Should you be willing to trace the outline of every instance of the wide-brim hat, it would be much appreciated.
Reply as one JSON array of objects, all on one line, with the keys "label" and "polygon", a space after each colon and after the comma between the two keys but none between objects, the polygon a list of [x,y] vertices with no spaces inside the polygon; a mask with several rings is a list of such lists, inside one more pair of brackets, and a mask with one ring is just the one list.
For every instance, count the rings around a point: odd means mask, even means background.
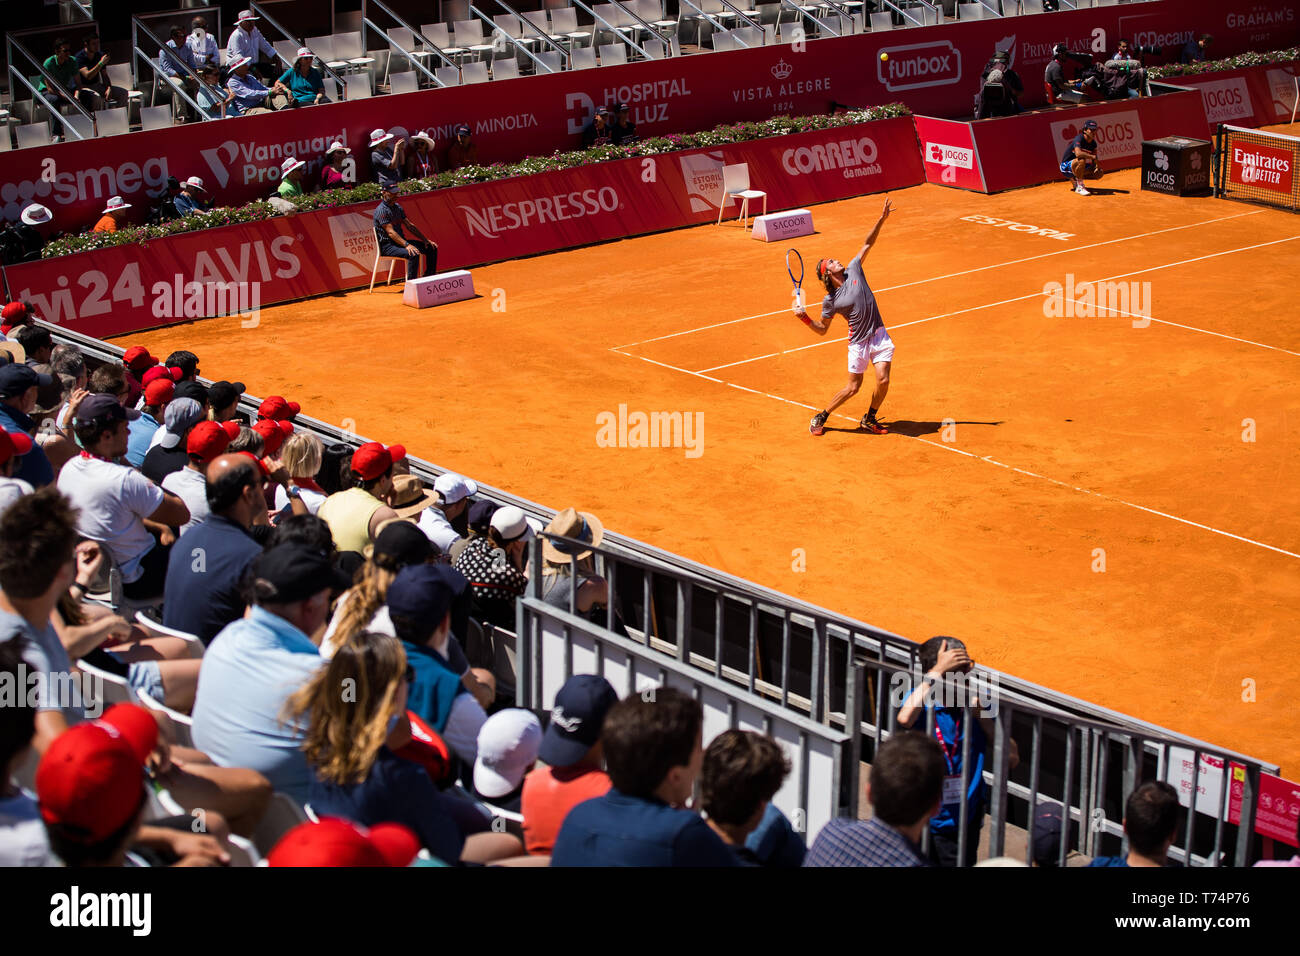
[{"label": "wide-brim hat", "polygon": [[295,61],[305,58],[312,59],[314,60],[315,56],[313,52],[308,48],[302,47],[297,50],[295,57]]},{"label": "wide-brim hat", "polygon": [[[132,204],[124,202],[120,197],[112,197],[101,214],[106,214],[119,211],[123,211],[132,208]],[[112,201],[115,199],[118,200],[116,204]]]},{"label": "wide-brim hat", "polygon": [[375,147],[391,140],[394,138],[392,134],[382,129],[374,129],[370,135],[369,146],[371,148]]},{"label": "wide-brim hat", "polygon": [[293,172],[305,166],[305,162],[291,156],[283,162],[281,168],[281,178],[286,177]]},{"label": "wide-brim hat", "polygon": [[40,204],[33,203],[22,211],[20,217],[22,222],[30,226],[33,226],[51,221],[53,218],[51,211],[46,207]]},{"label": "wide-brim hat", "polygon": [[432,491],[426,488],[418,477],[413,475],[394,476],[394,488],[390,500],[390,505],[400,518],[409,518],[434,505],[438,496]]},{"label": "wide-brim hat", "polygon": [[351,154],[352,150],[344,145],[342,142],[335,141],[326,149],[325,154],[327,156],[340,151],[346,155]]},{"label": "wide-brim hat", "polygon": [[232,71],[252,63],[251,57],[245,56],[240,56],[228,64],[228,68]]},{"label": "wide-brim hat", "polygon": [[543,538],[543,555],[546,560],[558,563],[568,563],[573,557],[581,560],[591,555],[593,548],[600,545],[603,538],[603,525],[596,516],[590,513],[580,512],[571,507],[556,514],[544,530],[549,533],[578,540],[589,546],[580,550],[574,550],[575,546]]},{"label": "wide-brim hat", "polygon": [[427,143],[430,148],[435,148],[437,142],[426,131],[421,131],[411,135],[411,140],[414,141],[421,140]]}]

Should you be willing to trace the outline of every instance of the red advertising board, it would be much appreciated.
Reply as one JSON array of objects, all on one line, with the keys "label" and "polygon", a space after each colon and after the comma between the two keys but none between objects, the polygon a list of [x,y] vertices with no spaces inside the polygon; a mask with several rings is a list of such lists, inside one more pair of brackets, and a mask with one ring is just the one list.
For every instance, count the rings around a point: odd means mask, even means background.
[{"label": "red advertising board", "polygon": [[34,199],[51,207],[61,228],[74,231],[91,225],[109,196],[122,194],[142,216],[169,176],[205,178],[220,204],[237,205],[272,192],[284,157],[292,154],[309,162],[308,179],[316,174],[324,147],[337,138],[355,150],[361,179],[370,178],[366,135],[377,126],[404,134],[429,127],[443,150],[456,123],[471,124],[483,163],[504,162],[579,146],[581,131],[598,105],[626,101],[643,136],[688,132],[727,122],[826,112],[832,101],[859,107],[902,99],[915,113],[948,118],[969,116],[982,68],[995,48],[1008,50],[1026,88],[1025,106],[1043,103],[1042,74],[1056,42],[1097,54],[1112,51],[1120,37],[1163,48],[1149,63],[1170,62],[1194,32],[1213,32],[1216,55],[1288,46],[1300,40],[1300,20],[1287,0],[1155,0],[1148,2],[814,40],[797,49],[791,44],[673,58],[398,95],[38,148],[0,152],[0,215],[12,221]]},{"label": "red advertising board", "polygon": [[958,187],[982,192],[986,190],[971,123],[917,116],[915,121],[927,182]]},{"label": "red advertising board", "polygon": [[1091,118],[1099,123],[1098,156],[1104,170],[1140,165],[1142,141],[1173,135],[1195,138],[1210,137],[1200,93],[1188,90],[1144,98],[1086,105],[1059,110],[1034,112],[1012,117],[984,120],[971,123],[977,154],[987,193],[1064,179],[1059,166],[1070,141],[1080,132],[1083,122]]},{"label": "red advertising board", "polygon": [[1232,145],[1232,152],[1227,158],[1227,177],[1229,185],[1242,186],[1274,193],[1287,200],[1291,198],[1294,175],[1295,150],[1262,143],[1249,143],[1237,142]]},{"label": "red advertising board", "polygon": [[[919,184],[923,178],[911,117],[718,147],[590,165],[567,170],[412,195],[401,201],[411,219],[440,244],[439,269],[448,270],[710,221],[718,216],[723,164],[748,163],[752,187],[768,192],[768,210],[776,211]],[[100,338],[198,317],[185,314],[186,283],[234,283],[256,289],[256,304],[266,305],[368,284],[374,259],[373,202],[197,232],[9,267],[5,275],[15,295],[33,302],[46,319]],[[194,300],[200,316],[213,311]]]},{"label": "red advertising board", "polygon": [[1207,121],[1212,127],[1220,123],[1252,127],[1289,122],[1296,107],[1296,80],[1300,73],[1300,62],[1294,61],[1198,75],[1169,77],[1161,82],[1197,89],[1202,95]]},{"label": "red advertising board", "polygon": [[1300,783],[1288,780],[1262,772],[1259,777],[1259,790],[1255,827],[1256,832],[1292,846],[1300,846],[1297,842],[1297,825],[1300,820]]}]

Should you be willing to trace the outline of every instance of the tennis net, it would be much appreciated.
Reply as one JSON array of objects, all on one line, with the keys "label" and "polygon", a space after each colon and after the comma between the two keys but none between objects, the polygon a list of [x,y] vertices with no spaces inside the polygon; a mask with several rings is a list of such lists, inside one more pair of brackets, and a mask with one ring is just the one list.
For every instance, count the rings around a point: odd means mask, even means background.
[{"label": "tennis net", "polygon": [[1269,205],[1300,213],[1300,149],[1300,138],[1277,133],[1219,124],[1216,134],[1215,195],[1221,198],[1241,200]]}]

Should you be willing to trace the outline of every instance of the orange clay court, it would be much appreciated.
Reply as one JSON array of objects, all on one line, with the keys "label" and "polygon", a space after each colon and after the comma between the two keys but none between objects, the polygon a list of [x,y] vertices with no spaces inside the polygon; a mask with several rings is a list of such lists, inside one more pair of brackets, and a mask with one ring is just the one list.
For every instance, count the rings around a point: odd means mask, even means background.
[{"label": "orange clay court", "polygon": [[[418,312],[400,305],[401,284],[267,309],[254,330],[222,318],[128,337],[160,354],[182,346],[200,354],[205,376],[244,380],[252,394],[293,396],[310,413],[540,503],[589,508],[614,530],[920,641],[938,633],[964,637],[977,660],[1014,675],[1279,764],[1288,778],[1299,773],[1300,475],[1300,310],[1294,305],[1300,262],[1300,217],[1247,204],[1142,193],[1133,169],[1098,182],[1113,195],[1075,196],[1065,182],[988,197],[925,184],[891,194],[895,209],[864,266],[897,349],[882,418],[893,433],[877,437],[854,429],[868,406],[870,382],[813,438],[807,422],[847,380],[844,320],[820,340],[792,316],[783,254],[789,244],[803,251],[810,312],[820,301],[814,265],[820,256],[852,257],[884,202],[878,194],[813,208],[818,235],[766,246],[734,224],[709,225],[474,269],[478,299]],[[689,458],[683,448],[599,448],[597,415],[628,411],[703,412],[703,454]],[[1046,318],[1043,287],[1070,275],[1077,284],[1097,280],[1150,282],[1149,327],[1128,315]],[[975,214],[1074,233],[1067,242],[961,219]],[[806,552],[806,572],[793,571],[795,548]]]}]

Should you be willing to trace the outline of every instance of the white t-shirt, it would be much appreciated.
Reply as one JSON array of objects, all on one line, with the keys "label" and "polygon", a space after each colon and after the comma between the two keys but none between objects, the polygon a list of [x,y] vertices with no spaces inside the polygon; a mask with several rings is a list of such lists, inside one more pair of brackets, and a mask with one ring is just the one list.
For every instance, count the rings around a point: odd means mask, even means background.
[{"label": "white t-shirt", "polygon": [[21,479],[4,477],[0,477],[0,515],[14,502],[24,495],[31,494],[35,491],[29,483]]},{"label": "white t-shirt", "polygon": [[[305,488],[299,488],[301,499],[307,507],[310,514],[316,515],[321,505],[326,499],[327,495]],[[274,499],[276,512],[281,511],[288,507],[289,499],[283,485],[277,485]]]},{"label": "white t-shirt", "polygon": [[[356,589],[351,589],[339,600],[320,645],[321,658],[332,659],[336,650],[334,636],[349,603],[356,594]],[[366,630],[396,637],[389,610],[385,603],[373,616]]]},{"label": "white t-shirt", "polygon": [[83,536],[102,543],[108,550],[121,571],[123,583],[134,583],[142,573],[140,566],[141,560],[155,544],[155,540],[142,521],[153,514],[164,501],[164,491],[134,469],[99,459],[79,455],[66,462],[59,474],[56,485],[80,511],[78,530]]},{"label": "white t-shirt", "polygon": [[187,466],[179,470],[166,475],[162,483],[163,490],[173,493],[184,501],[190,512],[191,520],[179,528],[179,534],[183,534],[188,530],[203,522],[209,516],[210,512],[206,496],[206,479],[201,473]]},{"label": "white t-shirt", "polygon": [[436,507],[428,507],[420,515],[418,526],[428,539],[440,549],[444,554],[448,553],[451,547],[460,536],[451,525],[441,510]]},{"label": "white t-shirt", "polygon": [[36,867],[59,866],[60,862],[51,852],[45,828],[36,801],[24,791],[20,791],[16,796],[0,801],[0,867]]}]

